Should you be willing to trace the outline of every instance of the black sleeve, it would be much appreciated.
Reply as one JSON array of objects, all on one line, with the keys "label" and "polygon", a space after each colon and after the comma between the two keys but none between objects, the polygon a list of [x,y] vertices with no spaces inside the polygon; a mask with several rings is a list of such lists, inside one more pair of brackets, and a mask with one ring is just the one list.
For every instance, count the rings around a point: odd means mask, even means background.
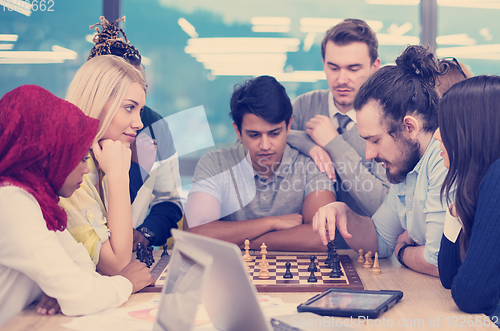
[{"label": "black sleeve", "polygon": [[146,227],[155,233],[155,241],[151,245],[158,246],[164,245],[171,234],[170,230],[173,228],[177,228],[177,223],[182,217],[182,211],[180,207],[173,202],[165,201],[166,202],[159,203],[153,206],[149,214],[144,221],[138,228]]},{"label": "black sleeve", "polygon": [[131,164],[129,171],[129,187],[131,204],[134,201],[140,188],[142,187],[143,183],[143,182],[140,170],[140,166],[136,163],[132,161]]},{"label": "black sleeve", "polygon": [[439,253],[438,258],[438,265],[439,275],[442,285],[447,289],[451,289],[453,282],[453,280],[457,274],[460,266],[462,263],[460,259],[460,244],[459,246],[460,239],[460,235],[455,244],[450,241],[443,234],[441,241]]}]

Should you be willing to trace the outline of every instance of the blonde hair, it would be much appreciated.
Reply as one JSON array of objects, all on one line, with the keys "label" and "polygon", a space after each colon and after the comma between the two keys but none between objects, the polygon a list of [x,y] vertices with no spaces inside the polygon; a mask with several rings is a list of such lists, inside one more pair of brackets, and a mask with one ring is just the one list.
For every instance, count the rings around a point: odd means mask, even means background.
[{"label": "blonde hair", "polygon": [[[122,58],[112,55],[103,55],[94,58],[86,62],[77,72],[70,85],[65,99],[78,107],[88,116],[100,120],[98,132],[94,141],[99,141],[103,136],[116,113],[131,83],[139,83],[146,93],[146,84],[145,79],[142,73]],[[108,111],[104,111],[106,107]]]}]

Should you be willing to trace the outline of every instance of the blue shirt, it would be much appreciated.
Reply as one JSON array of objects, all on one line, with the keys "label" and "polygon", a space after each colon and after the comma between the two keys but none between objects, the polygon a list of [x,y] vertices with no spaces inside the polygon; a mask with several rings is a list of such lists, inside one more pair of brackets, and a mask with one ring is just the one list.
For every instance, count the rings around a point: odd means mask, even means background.
[{"label": "blue shirt", "polygon": [[437,266],[437,258],[444,227],[444,221],[447,207],[446,203],[441,204],[440,193],[441,187],[448,170],[444,166],[439,147],[440,143],[432,138],[424,154],[413,170],[407,174],[405,181],[399,184],[391,185],[389,192],[384,202],[372,218],[375,225],[378,237],[378,252],[381,258],[389,256],[394,252],[398,236],[407,230],[410,238],[414,240],[417,245],[425,245],[424,252],[424,259],[430,264]]}]

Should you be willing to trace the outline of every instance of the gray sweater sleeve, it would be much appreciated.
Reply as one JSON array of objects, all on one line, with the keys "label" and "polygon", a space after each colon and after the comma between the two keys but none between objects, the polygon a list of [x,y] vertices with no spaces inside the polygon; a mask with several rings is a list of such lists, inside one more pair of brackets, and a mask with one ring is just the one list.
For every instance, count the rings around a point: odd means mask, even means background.
[{"label": "gray sweater sleeve", "polygon": [[[388,191],[389,187],[384,168],[373,160],[369,161],[365,159],[366,142],[360,137],[356,126],[333,139],[324,148],[330,155],[344,188],[349,189],[348,193],[365,213],[369,216],[373,215],[382,203]],[[329,96],[329,90],[316,90],[300,95],[293,103],[293,112],[292,129],[287,140],[289,144],[307,155],[316,144],[306,133],[306,123],[317,114],[329,116],[328,100]],[[302,130],[298,132],[294,130]]]},{"label": "gray sweater sleeve", "polygon": [[293,118],[290,133],[287,139],[287,143],[309,157],[309,153],[312,147],[316,146],[316,144],[309,136],[306,132],[306,123],[317,114],[325,115],[328,116],[328,90],[321,90],[317,91],[312,91],[300,96],[293,101]]},{"label": "gray sweater sleeve", "polygon": [[287,138],[287,143],[293,147],[297,149],[304,154],[308,156],[310,151],[312,147],[316,146],[316,144],[309,136],[305,131],[295,130],[290,130],[290,132]]},{"label": "gray sweater sleeve", "polygon": [[380,164],[372,160],[367,160],[359,155],[365,155],[366,142],[359,136],[357,124],[353,128],[331,140],[324,148],[330,155],[338,174],[342,180],[344,187],[348,188],[350,194],[361,208],[370,216],[376,212],[382,203],[389,190],[389,183],[386,177],[385,170]]}]

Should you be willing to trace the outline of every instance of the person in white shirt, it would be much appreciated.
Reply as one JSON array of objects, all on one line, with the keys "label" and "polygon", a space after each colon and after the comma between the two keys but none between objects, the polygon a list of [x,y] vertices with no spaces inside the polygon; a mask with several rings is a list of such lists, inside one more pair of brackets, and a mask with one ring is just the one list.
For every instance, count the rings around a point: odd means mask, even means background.
[{"label": "person in white shirt", "polygon": [[[87,155],[97,132],[98,121],[85,116],[79,108],[53,95],[48,91],[36,85],[25,85],[5,94],[0,101],[0,211],[0,296],[0,326],[45,293],[37,312],[43,314],[54,314],[60,310],[67,315],[81,315],[95,313],[107,308],[121,305],[133,293],[152,283],[152,277],[145,265],[135,260],[122,269],[118,276],[109,277],[98,274],[85,248],[76,242],[66,229],[67,215],[58,204],[59,196],[68,197],[80,186],[84,174],[88,172]],[[92,149],[100,150],[95,142]]]}]

